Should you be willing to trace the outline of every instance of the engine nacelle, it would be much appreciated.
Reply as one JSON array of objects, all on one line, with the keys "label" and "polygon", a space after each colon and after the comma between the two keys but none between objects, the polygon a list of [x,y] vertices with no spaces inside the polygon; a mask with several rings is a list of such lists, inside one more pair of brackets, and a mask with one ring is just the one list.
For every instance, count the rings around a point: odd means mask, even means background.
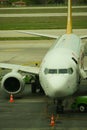
[{"label": "engine nacelle", "polygon": [[24,83],[25,85],[23,78],[23,76],[17,72],[11,72],[7,74],[3,77],[3,78],[1,82],[1,89],[2,87],[5,91],[6,92],[12,94],[17,94],[23,91],[24,89]]}]

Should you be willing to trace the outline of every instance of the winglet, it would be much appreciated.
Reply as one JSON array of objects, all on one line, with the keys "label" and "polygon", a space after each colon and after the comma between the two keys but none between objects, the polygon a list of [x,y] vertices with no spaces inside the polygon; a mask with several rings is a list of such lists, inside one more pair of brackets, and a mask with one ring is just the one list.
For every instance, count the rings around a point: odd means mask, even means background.
[{"label": "winglet", "polygon": [[71,1],[72,3],[72,0],[68,0],[68,11],[67,24],[67,28],[66,32],[67,34],[71,34],[72,32],[72,9],[71,5],[72,7]]}]

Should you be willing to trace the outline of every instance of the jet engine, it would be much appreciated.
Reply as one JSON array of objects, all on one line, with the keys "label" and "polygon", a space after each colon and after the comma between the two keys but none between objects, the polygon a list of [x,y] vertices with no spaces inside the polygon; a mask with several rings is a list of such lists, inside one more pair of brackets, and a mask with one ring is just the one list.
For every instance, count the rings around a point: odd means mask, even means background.
[{"label": "jet engine", "polygon": [[23,91],[24,89],[24,83],[25,85],[23,78],[23,76],[17,72],[11,72],[7,74],[3,77],[3,78],[1,82],[1,88],[3,88],[4,89],[6,93],[13,94],[17,94]]}]

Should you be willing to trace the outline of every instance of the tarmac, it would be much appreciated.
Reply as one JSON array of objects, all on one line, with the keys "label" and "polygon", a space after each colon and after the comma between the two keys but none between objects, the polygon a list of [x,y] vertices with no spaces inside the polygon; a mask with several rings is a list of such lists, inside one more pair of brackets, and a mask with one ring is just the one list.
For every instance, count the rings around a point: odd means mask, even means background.
[{"label": "tarmac", "polygon": [[[31,96],[31,94],[27,95],[27,97],[25,96],[21,99],[15,99],[14,97],[14,102],[12,103],[9,102],[9,99],[5,99],[1,93],[0,106],[0,130],[35,130],[70,130],[87,130],[87,113],[81,113],[69,111],[66,111],[62,114],[56,114],[55,111],[55,106],[52,101],[53,100],[48,99],[48,101],[45,96],[37,93],[37,94]],[[51,127],[50,122],[51,124],[51,118],[52,114],[54,115],[55,123],[54,127]]]},{"label": "tarmac", "polygon": [[40,62],[44,56],[51,45],[52,45],[53,41],[44,40],[40,40],[38,43],[38,40],[33,40],[35,41],[0,41],[0,62],[12,63],[17,64],[27,65],[31,65],[31,64],[35,65],[35,62]]}]

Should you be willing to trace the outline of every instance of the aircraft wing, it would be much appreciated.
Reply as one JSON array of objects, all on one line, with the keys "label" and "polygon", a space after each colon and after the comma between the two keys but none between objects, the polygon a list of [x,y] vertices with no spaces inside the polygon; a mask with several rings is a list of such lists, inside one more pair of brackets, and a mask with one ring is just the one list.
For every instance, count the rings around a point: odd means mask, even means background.
[{"label": "aircraft wing", "polygon": [[57,39],[58,37],[59,36],[45,34],[38,33],[30,32],[22,31],[18,31],[16,32],[27,34],[33,35],[46,37],[51,38]]},{"label": "aircraft wing", "polygon": [[[27,34],[33,35],[46,37],[51,38],[57,39],[59,36],[53,35],[44,34],[32,32],[22,31],[18,31],[16,32]],[[81,39],[87,39],[87,35],[82,35],[84,36],[80,36]]]},{"label": "aircraft wing", "polygon": [[31,74],[39,74],[39,67],[35,67],[25,66],[12,64],[2,63],[0,63],[0,68],[5,69],[11,69],[13,71],[18,71],[27,72]]},{"label": "aircraft wing", "polygon": [[79,37],[82,39],[87,39],[87,35],[85,35],[83,36]]}]

